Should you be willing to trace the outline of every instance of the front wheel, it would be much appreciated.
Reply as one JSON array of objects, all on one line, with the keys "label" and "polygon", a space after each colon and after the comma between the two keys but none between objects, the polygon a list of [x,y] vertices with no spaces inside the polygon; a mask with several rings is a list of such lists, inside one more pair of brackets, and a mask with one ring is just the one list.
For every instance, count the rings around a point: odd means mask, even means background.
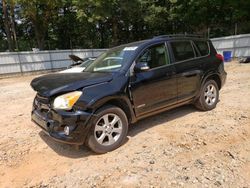
[{"label": "front wheel", "polygon": [[218,102],[219,96],[219,91],[217,83],[213,80],[208,80],[203,86],[201,93],[199,97],[195,103],[195,106],[199,109],[205,111],[211,110],[215,108]]},{"label": "front wheel", "polygon": [[100,109],[96,112],[96,116],[93,121],[93,123],[91,129],[87,138],[87,144],[89,148],[93,151],[97,153],[105,153],[114,150],[120,146],[124,141],[127,135],[128,127],[128,121],[126,115],[123,110],[117,107],[113,106],[107,106]]}]

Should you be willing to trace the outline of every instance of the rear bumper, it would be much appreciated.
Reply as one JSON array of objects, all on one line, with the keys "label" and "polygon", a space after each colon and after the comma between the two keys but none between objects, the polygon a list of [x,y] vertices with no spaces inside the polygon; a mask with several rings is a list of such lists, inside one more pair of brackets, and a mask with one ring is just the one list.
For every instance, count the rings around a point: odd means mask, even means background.
[{"label": "rear bumper", "polygon": [[[49,110],[47,113],[43,113],[38,109],[33,109],[31,114],[31,118],[33,122],[41,128],[47,134],[54,139],[60,142],[71,144],[73,144],[80,145],[84,143],[89,130],[91,124],[90,122],[93,115],[93,114],[87,112],[81,111],[70,112],[62,111]],[[64,133],[64,127],[69,125],[70,129],[70,133],[71,134],[67,135]]]}]

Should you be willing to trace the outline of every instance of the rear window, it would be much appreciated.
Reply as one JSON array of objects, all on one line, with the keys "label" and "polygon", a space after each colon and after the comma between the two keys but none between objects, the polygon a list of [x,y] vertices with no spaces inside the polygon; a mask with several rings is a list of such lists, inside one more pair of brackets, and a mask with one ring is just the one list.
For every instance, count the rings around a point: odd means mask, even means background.
[{"label": "rear window", "polygon": [[201,56],[205,56],[209,54],[209,47],[207,42],[205,41],[194,41],[195,44],[199,51],[201,55]]},{"label": "rear window", "polygon": [[181,61],[182,61],[194,58],[195,56],[193,49],[193,48],[190,41],[175,41],[170,43],[175,59],[176,62]]}]

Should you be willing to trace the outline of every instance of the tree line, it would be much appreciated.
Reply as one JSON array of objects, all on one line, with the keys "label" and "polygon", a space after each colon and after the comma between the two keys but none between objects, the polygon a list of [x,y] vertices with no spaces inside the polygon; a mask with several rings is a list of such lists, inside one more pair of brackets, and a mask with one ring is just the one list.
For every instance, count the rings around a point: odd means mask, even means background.
[{"label": "tree line", "polygon": [[0,0],[0,51],[19,51],[30,50],[33,48],[39,48],[40,50],[55,49],[90,48],[107,48],[121,44],[148,38],[158,35],[183,33],[198,34],[210,37],[217,37],[236,34],[248,33],[250,30],[250,1],[242,0],[81,0]]}]

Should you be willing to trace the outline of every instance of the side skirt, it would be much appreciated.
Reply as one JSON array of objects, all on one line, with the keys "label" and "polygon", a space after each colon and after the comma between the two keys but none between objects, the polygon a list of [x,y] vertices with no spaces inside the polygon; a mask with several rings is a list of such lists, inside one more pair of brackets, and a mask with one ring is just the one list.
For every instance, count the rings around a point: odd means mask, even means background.
[{"label": "side skirt", "polygon": [[181,106],[186,105],[184,104],[189,104],[193,103],[194,99],[193,98],[188,100],[187,100],[173,105],[161,108],[152,112],[147,113],[137,117],[136,121],[137,119],[137,121],[151,116],[155,115],[168,110]]}]

